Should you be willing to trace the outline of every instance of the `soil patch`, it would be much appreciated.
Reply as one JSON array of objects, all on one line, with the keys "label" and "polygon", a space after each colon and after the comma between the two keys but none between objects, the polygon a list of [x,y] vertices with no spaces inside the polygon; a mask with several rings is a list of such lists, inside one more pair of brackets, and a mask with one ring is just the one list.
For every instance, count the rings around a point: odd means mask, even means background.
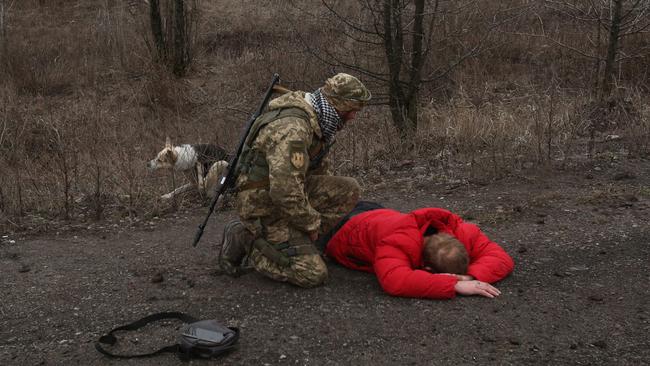
[{"label": "soil patch", "polygon": [[[214,215],[198,248],[191,248],[192,238],[207,209],[200,207],[146,223],[135,228],[114,226],[39,234],[33,237],[6,235],[0,236],[0,364],[83,365],[178,365],[180,361],[169,354],[143,360],[109,360],[94,350],[94,341],[107,330],[157,311],[184,311],[200,318],[215,318],[242,331],[239,349],[220,360],[192,363],[228,365],[376,365],[545,364],[638,365],[650,363],[648,306],[649,282],[648,274],[650,225],[650,169],[647,160],[618,163],[510,177],[485,185],[459,184],[403,184],[397,174],[386,174],[377,184],[367,185],[364,197],[404,211],[427,206],[445,207],[474,222],[513,256],[516,266],[512,275],[496,285],[503,293],[498,299],[462,297],[447,301],[395,298],[384,294],[372,275],[348,270],[332,263],[328,285],[310,291],[274,282],[254,273],[237,278],[214,275],[214,263],[223,224],[235,216],[232,210]],[[162,327],[150,327],[128,339],[124,348],[153,349],[173,339],[175,323]]]}]

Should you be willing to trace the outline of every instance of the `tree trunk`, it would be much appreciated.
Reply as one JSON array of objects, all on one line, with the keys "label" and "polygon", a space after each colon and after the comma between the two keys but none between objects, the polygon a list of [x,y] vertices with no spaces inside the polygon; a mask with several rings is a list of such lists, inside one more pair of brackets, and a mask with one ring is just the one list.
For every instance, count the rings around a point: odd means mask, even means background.
[{"label": "tree trunk", "polygon": [[601,99],[604,99],[610,96],[614,83],[614,67],[618,50],[618,44],[620,36],[621,22],[621,13],[623,0],[614,0],[614,7],[610,25],[610,29],[609,36],[607,53],[606,58],[605,69],[603,77]]},{"label": "tree trunk", "polygon": [[389,105],[393,122],[395,126],[401,135],[406,136],[416,131],[417,123],[417,113],[418,109],[417,104],[418,103],[417,94],[413,94],[407,98],[402,91],[400,87],[393,87],[389,88]]},{"label": "tree trunk", "polygon": [[594,23],[596,30],[596,36],[595,55],[597,56],[594,62],[594,87],[592,95],[597,97],[600,92],[601,86],[601,65],[602,61],[601,57],[602,47],[602,34],[601,26],[599,22]]},{"label": "tree trunk", "polygon": [[0,50],[0,60],[4,65],[4,67],[8,67],[8,49],[7,26],[7,16],[6,9],[5,0],[0,0],[0,45],[1,49]]},{"label": "tree trunk", "polygon": [[413,49],[409,79],[407,96],[405,101],[407,106],[406,121],[409,130],[416,131],[418,123],[418,97],[421,84],[421,72],[424,61],[423,45],[424,35],[424,23],[425,0],[415,0],[415,11],[413,25],[412,47]]},{"label": "tree trunk", "polygon": [[389,72],[389,106],[393,122],[395,126],[400,133],[404,133],[407,128],[405,120],[405,98],[400,79],[403,58],[402,57],[403,37],[401,23],[401,17],[398,0],[384,0],[383,16],[384,36],[384,50],[386,55]]},{"label": "tree trunk", "polygon": [[409,98],[407,101],[407,107],[406,120],[408,132],[413,132],[417,131],[418,117],[418,102],[419,102],[417,93],[412,93],[414,94],[410,94]]},{"label": "tree trunk", "polygon": [[422,44],[423,36],[424,0],[415,0],[416,10],[413,26],[413,50],[409,70],[408,81],[402,81],[401,74],[404,63],[404,46],[400,4],[399,0],[385,0],[383,12],[384,28],[384,47],[387,59],[389,71],[389,105],[394,125],[401,135],[408,135],[415,131],[417,126],[417,100],[421,79],[421,70],[423,62]]},{"label": "tree trunk", "polygon": [[188,61],[186,52],[187,48],[186,29],[186,22],[184,8],[184,0],[174,0],[174,60],[173,71],[176,76],[183,76],[185,73]]},{"label": "tree trunk", "polygon": [[162,26],[162,21],[161,17],[159,0],[150,0],[150,15],[151,29],[159,60],[165,60],[166,50],[165,43]]},{"label": "tree trunk", "polygon": [[400,89],[392,84],[389,87],[389,106],[391,113],[391,117],[394,125],[400,134],[406,134],[407,126],[405,117],[405,110],[403,96],[400,100]]}]

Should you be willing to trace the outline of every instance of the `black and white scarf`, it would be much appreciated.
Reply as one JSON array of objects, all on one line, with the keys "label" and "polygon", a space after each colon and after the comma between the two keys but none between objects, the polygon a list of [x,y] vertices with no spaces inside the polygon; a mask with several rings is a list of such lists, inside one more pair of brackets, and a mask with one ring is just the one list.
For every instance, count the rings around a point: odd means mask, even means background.
[{"label": "black and white scarf", "polygon": [[318,122],[325,141],[328,145],[332,145],[336,133],[339,129],[343,128],[344,122],[340,117],[335,109],[328,102],[322,93],[320,88],[314,92],[309,94],[309,100],[317,115]]}]

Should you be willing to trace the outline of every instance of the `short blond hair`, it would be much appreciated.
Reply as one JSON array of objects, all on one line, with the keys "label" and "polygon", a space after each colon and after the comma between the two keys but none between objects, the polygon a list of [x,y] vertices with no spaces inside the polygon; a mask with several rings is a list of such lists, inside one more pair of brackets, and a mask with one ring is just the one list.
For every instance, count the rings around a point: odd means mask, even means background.
[{"label": "short blond hair", "polygon": [[446,233],[438,233],[431,236],[425,237],[423,253],[423,258],[425,265],[431,267],[434,272],[441,273],[466,274],[469,261],[469,257],[465,246],[453,236]]}]

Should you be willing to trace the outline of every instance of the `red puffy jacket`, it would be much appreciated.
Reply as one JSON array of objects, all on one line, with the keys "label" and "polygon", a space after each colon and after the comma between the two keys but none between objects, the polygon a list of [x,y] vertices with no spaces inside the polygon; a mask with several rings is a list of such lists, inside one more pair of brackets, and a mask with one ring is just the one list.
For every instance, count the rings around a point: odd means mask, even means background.
[{"label": "red puffy jacket", "polygon": [[375,273],[383,289],[388,293],[395,296],[442,299],[454,297],[457,280],[454,276],[430,273],[422,269],[423,235],[430,224],[440,232],[450,233],[465,245],[470,258],[470,262],[467,273],[478,280],[493,283],[506,277],[513,269],[514,263],[510,256],[497,244],[489,240],[476,225],[464,222],[460,217],[446,210],[438,208],[424,208],[404,214],[391,209],[382,209],[365,212],[352,217],[329,241],[325,253],[336,261],[349,268]]}]

